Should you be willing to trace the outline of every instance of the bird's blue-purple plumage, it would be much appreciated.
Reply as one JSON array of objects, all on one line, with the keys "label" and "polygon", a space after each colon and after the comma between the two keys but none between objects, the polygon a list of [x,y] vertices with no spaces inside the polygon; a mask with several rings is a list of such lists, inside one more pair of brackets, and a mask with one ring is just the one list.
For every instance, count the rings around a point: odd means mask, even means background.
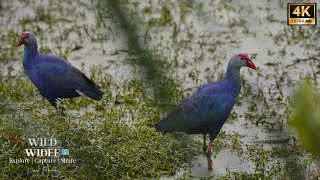
[{"label": "bird's blue-purple plumage", "polygon": [[176,110],[175,110],[155,125],[157,131],[163,132],[180,131],[185,132],[191,134],[209,134],[212,141],[215,138],[219,132],[222,126],[226,121],[234,105],[241,88],[240,77],[239,71],[241,66],[243,66],[242,61],[230,60],[227,70],[226,77],[222,80],[213,83],[207,84],[201,87],[188,98],[179,105]]},{"label": "bird's blue-purple plumage", "polygon": [[71,98],[81,96],[76,90],[80,91],[82,93],[86,96],[92,99],[97,100],[101,100],[103,93],[97,85],[89,79],[79,70],[66,61],[56,56],[43,54],[39,54],[37,50],[37,44],[34,36],[33,35],[34,41],[30,40],[30,44],[25,44],[23,60],[23,65],[26,72],[30,79],[37,88],[42,96],[46,98],[53,106],[56,106],[56,100],[59,98]]}]

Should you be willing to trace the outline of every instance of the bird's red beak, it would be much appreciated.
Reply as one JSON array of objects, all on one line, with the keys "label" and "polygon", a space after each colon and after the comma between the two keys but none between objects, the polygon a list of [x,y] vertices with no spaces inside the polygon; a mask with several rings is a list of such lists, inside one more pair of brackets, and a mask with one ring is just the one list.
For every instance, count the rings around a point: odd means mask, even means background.
[{"label": "bird's red beak", "polygon": [[246,66],[255,70],[256,70],[256,66],[255,65],[249,58],[247,54],[239,54],[237,55],[245,59],[246,61]]},{"label": "bird's red beak", "polygon": [[18,47],[22,45],[23,43],[24,45],[24,41],[28,35],[32,34],[31,33],[27,31],[28,32],[24,32],[20,34],[20,40],[16,43],[16,47]]},{"label": "bird's red beak", "polygon": [[247,60],[246,62],[246,66],[251,68],[255,70],[256,70],[256,66],[255,65],[251,60]]},{"label": "bird's red beak", "polygon": [[18,47],[22,45],[23,43],[24,45],[24,38],[22,38],[16,43],[16,47]]}]

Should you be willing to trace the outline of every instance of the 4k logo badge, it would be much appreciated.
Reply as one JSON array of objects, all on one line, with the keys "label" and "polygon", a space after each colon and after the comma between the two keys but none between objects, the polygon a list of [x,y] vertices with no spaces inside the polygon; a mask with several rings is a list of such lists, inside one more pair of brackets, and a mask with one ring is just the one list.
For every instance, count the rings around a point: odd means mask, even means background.
[{"label": "4k logo badge", "polygon": [[316,3],[288,3],[288,17],[287,22],[288,20],[288,25],[316,25],[316,14],[317,10],[316,7]]}]

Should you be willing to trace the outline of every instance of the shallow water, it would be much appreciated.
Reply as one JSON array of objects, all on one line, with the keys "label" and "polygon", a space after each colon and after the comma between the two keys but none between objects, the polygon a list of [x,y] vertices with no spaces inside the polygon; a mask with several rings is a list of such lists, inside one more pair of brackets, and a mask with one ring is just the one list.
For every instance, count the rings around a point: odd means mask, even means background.
[{"label": "shallow water", "polygon": [[[282,2],[277,3],[257,1],[240,2],[228,1],[201,1],[191,5],[195,10],[186,16],[183,22],[179,21],[178,7],[172,9],[173,21],[176,25],[178,30],[177,41],[171,37],[172,26],[150,28],[152,40],[149,44],[170,59],[176,58],[181,62],[188,64],[186,68],[178,66],[175,70],[175,77],[181,81],[182,87],[190,93],[209,80],[218,79],[217,74],[223,74],[229,57],[233,54],[239,52],[245,52],[255,56],[253,60],[258,68],[257,73],[246,69],[241,72],[247,84],[255,95],[260,90],[275,114],[271,117],[266,111],[266,117],[260,116],[264,122],[273,123],[276,127],[271,129],[264,125],[256,126],[243,117],[239,117],[231,123],[227,122],[222,130],[231,137],[236,133],[240,134],[241,148],[243,149],[257,141],[263,144],[263,149],[269,150],[276,146],[293,143],[290,140],[292,135],[287,128],[286,123],[285,112],[286,97],[293,94],[296,82],[302,77],[310,73],[312,66],[308,64],[301,64],[289,68],[285,67],[292,63],[294,59],[317,55],[319,38],[314,36],[311,40],[303,40],[295,42],[294,38],[284,32],[305,31],[315,35],[317,30],[310,27],[289,27],[286,22],[287,15],[286,10],[286,3]],[[217,156],[214,160],[215,168],[211,174],[205,169],[206,161],[204,156],[197,156],[188,170],[195,177],[208,177],[226,174],[226,169],[232,172],[245,172],[252,173],[257,168],[252,161],[245,157],[233,154],[227,150],[217,151]],[[253,103],[257,104],[254,114],[258,116],[263,114],[264,105],[262,99],[256,100],[249,94],[243,101],[242,107],[236,106],[233,110],[239,115],[248,112],[248,106]],[[268,161],[267,166],[272,167],[277,160],[283,162],[281,158]],[[318,46],[313,48],[304,48],[306,42]],[[196,80],[190,79],[189,71],[195,72]],[[281,97],[280,102],[275,102],[274,97]],[[178,4],[170,2],[167,6],[171,7]],[[161,6],[162,2],[153,1],[156,5]],[[274,63],[274,67],[267,66],[267,63]],[[141,9],[147,5],[140,3]],[[283,82],[277,82],[283,76]],[[283,40],[276,40],[278,35]],[[192,33],[191,39],[188,33]],[[214,47],[214,51],[208,50]],[[201,6],[200,10],[195,8]],[[225,143],[230,143],[230,139]],[[201,15],[196,14],[200,11]],[[185,46],[183,42],[187,42]]]}]

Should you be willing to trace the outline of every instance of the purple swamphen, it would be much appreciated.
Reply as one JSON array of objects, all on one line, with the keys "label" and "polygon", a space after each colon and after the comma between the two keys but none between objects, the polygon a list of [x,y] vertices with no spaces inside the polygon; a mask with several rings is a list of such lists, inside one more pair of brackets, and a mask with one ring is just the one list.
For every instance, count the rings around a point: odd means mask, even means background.
[{"label": "purple swamphen", "polygon": [[37,41],[35,36],[29,32],[24,32],[20,34],[20,38],[16,45],[18,47],[24,44],[23,66],[26,72],[30,79],[37,88],[42,96],[48,100],[52,106],[54,106],[58,115],[59,111],[57,108],[57,98],[72,98],[80,96],[85,96],[90,98],[94,100],[101,100],[103,93],[97,85],[83,74],[82,72],[63,59],[56,56],[44,54],[39,54],[38,51]]},{"label": "purple swamphen", "polygon": [[[201,87],[188,98],[181,103],[174,111],[155,125],[157,131],[162,132],[181,131],[190,134],[204,134],[203,143],[203,150],[207,158],[208,164],[208,169],[212,170],[211,148],[213,141],[226,121],[235,103],[241,89],[240,74],[240,67],[246,66],[255,70],[256,70],[256,66],[249,58],[247,54],[236,54],[229,61],[225,78],[219,81],[207,84]],[[210,139],[208,145],[206,145],[206,135],[209,134]]]}]

